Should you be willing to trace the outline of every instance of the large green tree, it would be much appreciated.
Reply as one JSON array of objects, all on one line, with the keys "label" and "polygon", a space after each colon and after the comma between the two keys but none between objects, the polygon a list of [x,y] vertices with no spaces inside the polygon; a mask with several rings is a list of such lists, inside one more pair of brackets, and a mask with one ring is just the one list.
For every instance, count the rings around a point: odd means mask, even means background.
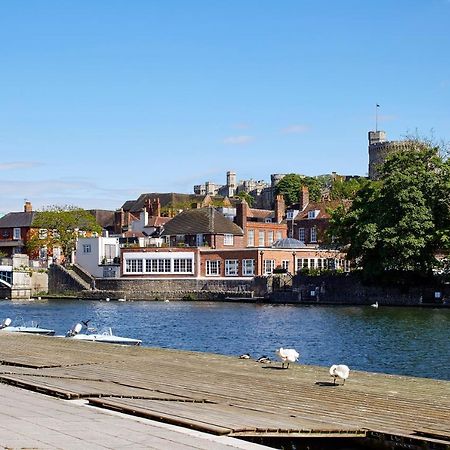
[{"label": "large green tree", "polygon": [[330,232],[341,244],[348,246],[348,256],[359,264],[366,274],[373,277],[382,276],[390,272],[401,273],[418,273],[429,276],[439,264],[436,258],[437,251],[449,249],[450,225],[449,204],[450,206],[449,162],[439,155],[438,148],[415,140],[405,142],[405,147],[391,155],[380,169],[380,181],[368,183],[359,190],[350,208],[340,207],[332,213]]},{"label": "large green tree", "polygon": [[40,233],[32,237],[28,243],[28,249],[32,251],[37,249],[45,244],[48,248],[60,247],[65,256],[69,257],[76,244],[76,239],[80,234],[91,233],[101,233],[102,229],[96,222],[95,217],[87,211],[79,207],[67,205],[63,206],[54,205],[37,212],[31,227],[46,230],[46,233]]}]

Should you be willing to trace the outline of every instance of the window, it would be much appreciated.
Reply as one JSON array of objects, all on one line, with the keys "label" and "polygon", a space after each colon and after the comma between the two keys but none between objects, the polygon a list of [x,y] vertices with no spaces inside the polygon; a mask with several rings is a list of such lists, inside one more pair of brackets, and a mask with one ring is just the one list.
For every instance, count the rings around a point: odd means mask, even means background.
[{"label": "window", "polygon": [[224,245],[230,246],[234,245],[234,235],[232,234],[224,234]]},{"label": "window", "polygon": [[91,253],[92,251],[91,244],[83,244],[83,253],[88,254],[86,253]]},{"label": "window", "polygon": [[48,235],[47,230],[48,229],[39,229],[39,239],[46,239]]},{"label": "window", "polygon": [[350,261],[345,259],[344,262],[344,271],[346,272],[350,272]]},{"label": "window", "polygon": [[268,275],[272,274],[275,266],[275,260],[267,259],[268,260],[264,260],[264,275]]},{"label": "window", "polygon": [[238,260],[225,260],[225,276],[238,276]]},{"label": "window", "polygon": [[268,245],[269,246],[271,246],[273,242],[274,232],[272,231],[268,231],[267,235]]},{"label": "window", "polygon": [[153,273],[166,273],[171,272],[171,260],[169,259],[158,259],[154,258],[156,259],[146,259],[146,272]]},{"label": "window", "polygon": [[299,228],[298,233],[299,231],[299,241],[304,242],[305,242],[305,229],[303,228]]},{"label": "window", "polygon": [[283,260],[282,263],[282,268],[286,270],[287,272],[289,269],[289,260]]},{"label": "window", "polygon": [[265,247],[265,232],[263,231],[259,231],[258,241],[258,245],[263,247],[264,245]]},{"label": "window", "polygon": [[311,258],[309,261],[309,268],[313,269],[314,267],[315,269],[315,259]]},{"label": "window", "polygon": [[47,247],[45,246],[41,247],[40,246],[39,253],[39,258],[42,259],[46,259],[47,257]]},{"label": "window", "polygon": [[21,238],[21,228],[14,228],[13,231],[13,239],[18,240],[22,239]]},{"label": "window", "polygon": [[319,210],[311,210],[313,211],[308,211],[308,219],[314,219],[318,216]]},{"label": "window", "polygon": [[310,231],[310,242],[317,242],[317,231],[316,227],[312,227]]},{"label": "window", "polygon": [[191,273],[193,272],[193,268],[192,259],[188,258],[178,258],[173,260],[173,272],[176,273]]},{"label": "window", "polygon": [[254,275],[255,265],[255,260],[253,259],[244,259],[242,262],[242,275],[245,276],[252,276]]},{"label": "window", "polygon": [[304,258],[302,264],[302,266],[300,267],[304,268],[308,268],[308,261],[310,261],[306,258]]},{"label": "window", "polygon": [[276,231],[276,240],[281,240],[282,238],[282,232],[280,231]]},{"label": "window", "polygon": [[247,246],[249,247],[253,247],[254,245],[254,230],[248,230],[247,235]]},{"label": "window", "polygon": [[317,261],[317,268],[320,270],[324,269],[323,268],[323,260],[322,258],[318,258]]},{"label": "window", "polygon": [[142,273],[143,271],[143,263],[142,259],[127,259],[126,261],[126,265],[125,272],[128,273]]},{"label": "window", "polygon": [[220,276],[220,260],[207,260],[206,263],[206,275],[209,276]]}]

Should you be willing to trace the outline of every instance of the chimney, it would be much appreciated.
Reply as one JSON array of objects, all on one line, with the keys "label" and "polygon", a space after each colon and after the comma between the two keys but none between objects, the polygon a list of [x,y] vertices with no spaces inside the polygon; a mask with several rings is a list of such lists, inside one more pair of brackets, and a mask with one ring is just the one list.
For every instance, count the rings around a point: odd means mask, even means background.
[{"label": "chimney", "polygon": [[24,212],[32,212],[32,205],[30,201],[25,201],[24,208]]},{"label": "chimney", "polygon": [[157,217],[161,217],[161,209],[160,200],[158,196],[154,202],[156,207],[153,208],[153,215]]},{"label": "chimney", "polygon": [[147,211],[148,214],[152,216],[153,214],[151,202],[150,198],[146,198],[144,204],[144,210]]},{"label": "chimney", "polygon": [[246,230],[246,226],[248,214],[248,206],[247,202],[243,199],[240,203],[237,204],[236,211],[236,216],[235,220],[236,224],[242,228],[245,234]]},{"label": "chimney", "polygon": [[275,201],[275,219],[277,224],[281,223],[285,214],[285,203],[283,195],[277,195]]},{"label": "chimney", "polygon": [[307,186],[303,185],[300,192],[299,199],[299,207],[300,211],[302,211],[308,206],[309,202],[309,190]]}]

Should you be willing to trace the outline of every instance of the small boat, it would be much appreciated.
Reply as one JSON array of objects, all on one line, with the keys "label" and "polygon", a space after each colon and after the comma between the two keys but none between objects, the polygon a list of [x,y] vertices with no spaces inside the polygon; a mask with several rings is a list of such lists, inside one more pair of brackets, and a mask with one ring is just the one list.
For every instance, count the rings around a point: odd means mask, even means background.
[{"label": "small boat", "polygon": [[29,325],[15,326],[11,326],[12,321],[10,318],[6,318],[0,326],[0,332],[17,332],[33,334],[53,336],[55,334],[55,330],[42,328],[37,323],[33,322]]},{"label": "small boat", "polygon": [[[87,327],[82,325],[81,323],[77,323],[67,332],[65,337],[71,339],[94,342],[107,343],[126,345],[141,345],[142,341],[138,339],[123,337],[114,335],[111,328],[109,328],[105,331],[100,333],[92,332],[93,330]],[[85,331],[86,332],[82,332],[84,327]]]}]

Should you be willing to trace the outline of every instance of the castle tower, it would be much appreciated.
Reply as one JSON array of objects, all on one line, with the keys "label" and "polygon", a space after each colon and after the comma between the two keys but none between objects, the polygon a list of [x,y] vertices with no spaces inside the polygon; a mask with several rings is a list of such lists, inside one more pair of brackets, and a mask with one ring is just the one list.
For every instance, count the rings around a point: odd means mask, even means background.
[{"label": "castle tower", "polygon": [[231,197],[235,195],[236,193],[237,183],[236,178],[236,174],[235,172],[227,171],[226,176],[226,183],[228,190],[228,196]]}]

